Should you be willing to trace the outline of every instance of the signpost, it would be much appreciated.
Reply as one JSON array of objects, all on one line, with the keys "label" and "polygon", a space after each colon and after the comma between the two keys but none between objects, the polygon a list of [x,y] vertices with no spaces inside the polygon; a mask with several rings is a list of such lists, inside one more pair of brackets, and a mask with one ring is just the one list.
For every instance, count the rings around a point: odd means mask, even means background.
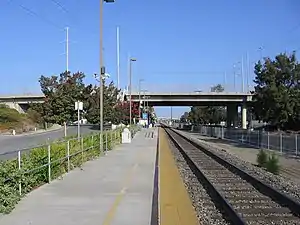
[{"label": "signpost", "polygon": [[147,113],[143,113],[142,116],[143,120],[147,120],[148,118],[148,114]]},{"label": "signpost", "polygon": [[77,110],[77,115],[78,119],[77,121],[78,125],[77,123],[78,127],[78,141],[80,138],[80,111],[83,110],[83,102],[78,101],[76,102],[75,103],[75,110]]}]

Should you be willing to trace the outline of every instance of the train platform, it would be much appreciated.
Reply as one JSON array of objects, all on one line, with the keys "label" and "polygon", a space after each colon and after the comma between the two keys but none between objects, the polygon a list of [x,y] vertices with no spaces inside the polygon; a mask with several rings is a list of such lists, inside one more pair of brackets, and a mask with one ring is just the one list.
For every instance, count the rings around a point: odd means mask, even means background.
[{"label": "train platform", "polygon": [[160,212],[159,219],[161,225],[199,225],[198,219],[190,198],[179,172],[172,154],[170,145],[168,140],[167,135],[163,129],[161,129],[159,135],[159,200],[159,204]]},{"label": "train platform", "polygon": [[144,129],[136,134],[131,143],[119,145],[105,156],[93,161],[87,162],[82,169],[76,169],[65,175],[62,180],[56,180],[33,191],[18,204],[13,212],[8,215],[0,216],[0,225],[54,225],[91,225],[95,224],[110,225],[187,225],[194,225],[198,224],[195,212],[172,155],[166,133],[160,127],[150,129]]}]

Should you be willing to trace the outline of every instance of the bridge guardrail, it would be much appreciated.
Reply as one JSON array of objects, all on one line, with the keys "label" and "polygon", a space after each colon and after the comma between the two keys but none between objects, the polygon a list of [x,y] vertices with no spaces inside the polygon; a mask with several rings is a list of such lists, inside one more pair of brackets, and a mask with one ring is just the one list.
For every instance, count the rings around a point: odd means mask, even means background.
[{"label": "bridge guardrail", "polygon": [[205,126],[197,125],[192,127],[191,131],[200,133],[201,135],[214,137],[222,139],[228,139],[232,141],[241,143],[256,148],[260,148],[277,151],[283,154],[299,157],[300,143],[300,136],[297,134],[293,134],[275,133],[258,130],[250,131],[252,130],[232,129],[223,127],[219,127]]}]

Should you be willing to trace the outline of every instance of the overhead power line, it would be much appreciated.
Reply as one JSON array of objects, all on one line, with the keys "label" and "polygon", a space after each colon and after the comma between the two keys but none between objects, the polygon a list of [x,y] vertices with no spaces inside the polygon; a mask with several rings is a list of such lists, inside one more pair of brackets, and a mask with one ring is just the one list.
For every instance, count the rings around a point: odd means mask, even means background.
[{"label": "overhead power line", "polygon": [[66,13],[70,13],[69,12],[62,4],[55,0],[49,0],[52,2],[56,5],[63,11]]},{"label": "overhead power line", "polygon": [[36,17],[37,18],[38,18],[44,22],[60,30],[64,30],[65,29],[61,27],[52,21],[40,15],[34,11],[29,8],[25,6],[20,3],[19,3],[14,0],[11,0],[8,2],[13,3],[17,5],[26,12],[31,15]]}]

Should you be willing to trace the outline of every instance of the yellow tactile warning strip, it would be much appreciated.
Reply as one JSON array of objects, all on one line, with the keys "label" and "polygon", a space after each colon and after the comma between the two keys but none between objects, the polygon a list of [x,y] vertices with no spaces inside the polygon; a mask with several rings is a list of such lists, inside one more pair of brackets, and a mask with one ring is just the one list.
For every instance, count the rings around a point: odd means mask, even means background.
[{"label": "yellow tactile warning strip", "polygon": [[181,178],[180,173],[178,170],[170,148],[167,135],[164,130],[160,128],[159,137],[159,206],[160,210],[159,217],[160,225],[199,225],[197,217],[188,193]]}]

